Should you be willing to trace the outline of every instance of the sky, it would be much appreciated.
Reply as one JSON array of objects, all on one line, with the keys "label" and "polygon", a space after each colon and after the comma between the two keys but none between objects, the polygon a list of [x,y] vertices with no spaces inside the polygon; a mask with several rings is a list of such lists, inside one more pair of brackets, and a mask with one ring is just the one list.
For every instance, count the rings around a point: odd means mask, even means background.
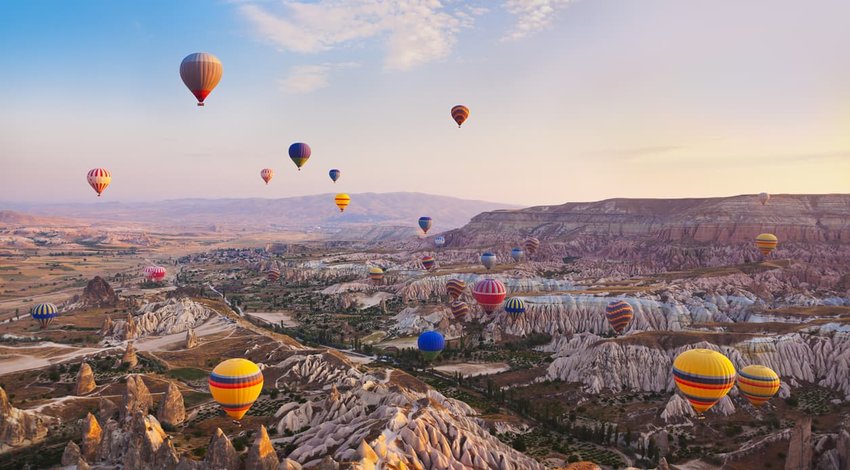
[{"label": "sky", "polygon": [[[76,1],[0,1],[0,202],[96,202],[84,176],[93,167],[108,167],[114,179],[100,200],[143,201],[190,197],[285,197],[319,193],[412,191],[526,205],[551,204],[619,197],[697,197],[741,194],[850,192],[850,3],[845,0],[573,0],[440,1],[436,0]],[[223,62],[223,79],[200,109],[177,73],[183,56],[201,51],[212,53]],[[301,173],[286,154],[290,143],[307,141],[314,153]],[[455,103],[469,106],[470,118],[459,130],[448,113]],[[272,167],[277,174],[267,187],[259,177],[261,168]],[[326,173],[332,167],[343,171],[335,185]]]}]

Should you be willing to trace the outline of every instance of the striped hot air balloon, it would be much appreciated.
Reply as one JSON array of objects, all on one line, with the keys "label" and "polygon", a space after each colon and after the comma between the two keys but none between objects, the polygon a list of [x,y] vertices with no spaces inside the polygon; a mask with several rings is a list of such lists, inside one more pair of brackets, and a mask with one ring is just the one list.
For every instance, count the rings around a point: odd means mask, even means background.
[{"label": "striped hot air balloon", "polygon": [[503,283],[497,280],[491,278],[487,278],[477,282],[473,288],[473,296],[478,303],[486,313],[492,313],[501,306],[506,296],[506,289]]},{"label": "striped hot air balloon", "polygon": [[754,406],[759,407],[772,398],[778,391],[780,387],[780,378],[773,370],[765,366],[759,365],[748,365],[738,372],[737,381],[738,389],[745,398]]},{"label": "striped hot air balloon", "polygon": [[455,320],[463,320],[469,312],[470,308],[468,304],[463,301],[457,300],[450,303],[450,309],[453,316]]},{"label": "striped hot air balloon", "polygon": [[483,266],[488,270],[495,266],[496,262],[496,255],[489,251],[484,253],[480,256],[480,260]]},{"label": "striped hot air balloon", "polygon": [[148,266],[143,269],[143,272],[145,279],[151,282],[158,282],[164,279],[166,275],[166,268],[159,266]]},{"label": "striped hot air balloon", "polygon": [[623,333],[631,321],[634,315],[633,309],[629,303],[623,300],[617,300],[609,303],[606,308],[606,317],[611,326],[618,335]]},{"label": "striped hot air balloon", "polygon": [[334,183],[338,180],[341,175],[341,171],[338,169],[332,169],[330,170],[329,171],[329,176],[332,180]]},{"label": "striped hot air balloon", "polygon": [[762,233],[756,237],[755,242],[756,246],[761,253],[765,256],[769,256],[776,248],[778,243],[778,239],[775,235],[768,233]]},{"label": "striped hot air balloon", "polygon": [[204,106],[204,101],[221,80],[223,69],[222,65],[218,58],[211,54],[207,53],[194,53],[185,57],[181,63],[180,68],[180,76],[186,86],[196,98],[198,102],[196,106]]},{"label": "striped hot air balloon", "polygon": [[264,180],[267,185],[271,179],[272,179],[274,175],[274,171],[270,168],[264,168],[261,172],[260,174],[262,179]]},{"label": "striped hot air balloon", "polygon": [[382,268],[378,267],[373,267],[369,269],[369,273],[368,275],[370,280],[375,284],[382,284],[384,277],[384,272]]},{"label": "striped hot air balloon", "polygon": [[423,216],[418,219],[418,224],[425,234],[427,234],[428,230],[431,228],[432,224],[432,218],[427,216]]},{"label": "striped hot air balloon", "polygon": [[417,342],[418,348],[426,361],[431,361],[437,357],[445,347],[445,340],[442,334],[436,331],[426,331],[419,336]]},{"label": "striped hot air balloon", "polygon": [[451,110],[451,115],[453,119],[458,125],[459,129],[465,121],[469,116],[470,112],[469,108],[463,105],[455,105]]},{"label": "striped hot air balloon", "polygon": [[292,144],[289,148],[288,152],[291,159],[294,162],[300,172],[301,167],[307,162],[311,155],[311,149],[309,145],[305,143],[297,142]]},{"label": "striped hot air balloon", "polygon": [[344,193],[340,193],[335,196],[335,203],[341,212],[345,212],[344,211],[350,203],[351,198],[348,194]]},{"label": "striped hot air balloon", "polygon": [[522,249],[518,247],[514,247],[511,251],[511,257],[513,258],[515,262],[519,262],[523,259],[524,253]]},{"label": "striped hot air balloon", "polygon": [[433,270],[436,264],[435,258],[432,256],[425,256],[421,258],[421,262],[424,269],[428,271]]},{"label": "striped hot air balloon", "polygon": [[256,364],[248,360],[240,358],[233,358],[222,362],[214,368],[209,378],[209,388],[213,397],[229,416],[237,420],[242,418],[260,395],[264,381],[262,372]]},{"label": "striped hot air balloon", "polygon": [[434,238],[434,240],[435,246],[438,248],[444,246],[446,242],[445,237],[443,236],[438,236]]},{"label": "striped hot air balloon", "polygon": [[536,252],[540,245],[540,240],[534,237],[528,237],[524,242],[524,247],[529,256],[533,256]]},{"label": "striped hot air balloon", "polygon": [[279,268],[275,266],[271,266],[266,269],[265,273],[268,280],[272,282],[276,282],[281,276],[281,272]]},{"label": "striped hot air balloon", "polygon": [[732,363],[721,353],[706,349],[693,349],[683,352],[676,357],[673,364],[673,375],[677,386],[680,391],[690,403],[695,411],[700,414],[709,409],[726,395],[735,383],[736,372]]},{"label": "striped hot air balloon", "polygon": [[94,168],[87,173],[87,182],[96,192],[98,197],[100,197],[103,191],[108,187],[111,182],[111,172],[104,168]]},{"label": "striped hot air balloon", "polygon": [[526,309],[525,303],[520,298],[514,297],[507,300],[504,305],[504,308],[507,313],[514,315],[519,315],[525,313]]},{"label": "striped hot air balloon", "polygon": [[448,294],[453,300],[457,300],[462,294],[466,287],[466,283],[462,280],[458,279],[449,279],[446,284],[446,289]]},{"label": "striped hot air balloon", "polygon": [[30,316],[37,321],[42,329],[47,328],[47,327],[59,313],[58,307],[51,303],[38,303],[30,309]]}]

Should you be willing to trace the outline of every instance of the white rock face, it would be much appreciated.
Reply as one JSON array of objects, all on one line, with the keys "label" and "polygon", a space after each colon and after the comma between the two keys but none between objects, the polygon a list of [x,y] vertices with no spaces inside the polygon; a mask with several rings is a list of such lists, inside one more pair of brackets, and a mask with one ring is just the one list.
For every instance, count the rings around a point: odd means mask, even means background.
[{"label": "white rock face", "polygon": [[[216,313],[199,303],[187,298],[177,299],[173,298],[166,301],[145,304],[133,315],[136,331],[136,337],[151,335],[165,335],[185,332],[189,329],[198,327]],[[110,330],[104,335],[123,338],[127,328],[127,320],[118,320],[113,322]]]}]

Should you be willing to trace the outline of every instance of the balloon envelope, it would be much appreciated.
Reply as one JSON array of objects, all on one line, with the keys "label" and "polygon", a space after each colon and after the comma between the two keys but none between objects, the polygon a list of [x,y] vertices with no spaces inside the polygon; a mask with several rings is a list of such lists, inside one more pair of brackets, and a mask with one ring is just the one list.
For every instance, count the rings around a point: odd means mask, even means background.
[{"label": "balloon envelope", "polygon": [[180,66],[180,76],[186,86],[196,98],[198,102],[198,106],[204,106],[204,101],[221,80],[223,69],[222,65],[218,58],[211,54],[202,52],[190,54],[183,59]]},{"label": "balloon envelope", "polygon": [[429,271],[433,269],[435,266],[435,262],[436,264],[435,258],[431,256],[425,256],[423,257],[422,257],[421,261],[423,268]]},{"label": "balloon envelope", "polygon": [[342,213],[350,203],[351,198],[348,194],[344,193],[340,193],[335,196],[335,203]]},{"label": "balloon envelope", "polygon": [[383,280],[384,276],[384,272],[382,268],[378,267],[373,267],[369,269],[369,277],[372,282],[376,284],[381,284]]},{"label": "balloon envelope", "polygon": [[457,300],[450,303],[450,309],[453,316],[455,320],[461,320],[469,313],[470,309],[468,304],[463,301]]},{"label": "balloon envelope", "polygon": [[491,278],[487,278],[477,282],[473,288],[473,296],[485,312],[490,313],[499,308],[502,304],[506,296],[506,289],[503,283],[497,280]]},{"label": "balloon envelope", "polygon": [[778,391],[780,387],[780,377],[771,369],[761,365],[748,365],[738,372],[737,381],[738,388],[742,395],[754,406],[759,407],[772,398]]},{"label": "balloon envelope", "polygon": [[281,271],[276,267],[273,266],[268,268],[265,272],[268,280],[272,282],[276,282],[281,276]]},{"label": "balloon envelope", "polygon": [[158,282],[165,278],[166,274],[166,270],[164,267],[156,266],[149,266],[144,268],[143,273],[147,281]]},{"label": "balloon envelope", "polygon": [[775,235],[768,233],[764,233],[757,236],[755,240],[756,246],[761,253],[766,256],[770,255],[776,248],[778,244],[778,239]]},{"label": "balloon envelope", "polygon": [[256,364],[246,359],[235,358],[223,361],[214,368],[209,378],[209,388],[213,397],[227,414],[237,420],[241,419],[260,395],[264,381],[262,372]]},{"label": "balloon envelope", "polygon": [[266,168],[262,170],[260,174],[262,179],[264,180],[267,185],[271,179],[272,179],[274,175],[274,171],[270,168]]},{"label": "balloon envelope", "polygon": [[99,198],[102,193],[109,185],[111,182],[111,172],[104,168],[96,168],[89,171],[87,175],[87,182],[96,192]]},{"label": "balloon envelope", "polygon": [[514,297],[509,299],[505,302],[504,308],[507,313],[514,315],[519,315],[525,313],[526,309],[525,303],[519,298]]},{"label": "balloon envelope", "polygon": [[453,300],[457,300],[462,294],[466,287],[466,283],[462,280],[458,279],[449,279],[446,284],[446,289],[448,294]]},{"label": "balloon envelope", "polygon": [[431,217],[425,216],[418,218],[418,223],[419,227],[423,230],[423,232],[427,234],[428,230],[430,229],[432,225],[432,221]]},{"label": "balloon envelope", "polygon": [[758,195],[759,200],[762,205],[764,205],[769,201],[770,197],[770,196],[767,192],[763,192]]},{"label": "balloon envelope", "polygon": [[425,359],[430,361],[437,357],[445,347],[445,340],[443,335],[435,331],[425,331],[418,337],[417,344],[419,349]]},{"label": "balloon envelope", "polygon": [[39,323],[42,329],[47,327],[59,313],[58,309],[53,303],[38,303],[30,309],[30,316]]},{"label": "balloon envelope", "polygon": [[462,125],[469,116],[470,113],[469,108],[463,105],[455,105],[451,110],[451,115],[453,119],[458,125],[460,128]]},{"label": "balloon envelope", "polygon": [[736,375],[734,367],[727,357],[716,351],[705,349],[693,349],[682,352],[673,362],[673,374],[677,387],[689,402],[697,413],[703,413],[709,409],[727,394],[734,384]]},{"label": "balloon envelope", "polygon": [[311,149],[309,145],[305,143],[297,142],[292,144],[289,148],[288,152],[291,159],[295,164],[300,171],[301,167],[307,162],[311,155]]},{"label": "balloon envelope", "polygon": [[491,252],[485,252],[480,256],[480,260],[483,266],[489,271],[496,263],[496,256]]},{"label": "balloon envelope", "polygon": [[444,246],[446,241],[444,236],[436,236],[434,240],[436,247],[440,247]]},{"label": "balloon envelope", "polygon": [[329,177],[333,180],[331,181],[336,182],[339,178],[341,174],[341,171],[337,169],[331,169],[329,172]]},{"label": "balloon envelope", "polygon": [[524,247],[529,256],[533,256],[539,247],[541,242],[536,238],[534,237],[530,237],[524,241]]},{"label": "balloon envelope", "polygon": [[514,247],[511,252],[511,256],[514,260],[515,262],[519,262],[523,259],[524,253],[522,249],[518,247]]},{"label": "balloon envelope", "polygon": [[632,319],[634,314],[633,309],[629,303],[623,300],[609,302],[606,308],[606,317],[611,326],[618,335],[623,333],[628,326]]}]

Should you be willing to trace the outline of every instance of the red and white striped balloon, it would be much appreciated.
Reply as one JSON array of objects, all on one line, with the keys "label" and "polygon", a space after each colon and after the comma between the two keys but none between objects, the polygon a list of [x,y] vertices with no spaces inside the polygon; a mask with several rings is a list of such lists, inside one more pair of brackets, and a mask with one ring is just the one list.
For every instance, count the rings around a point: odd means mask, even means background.
[{"label": "red and white striped balloon", "polygon": [[144,268],[143,273],[145,277],[149,281],[156,282],[160,281],[164,278],[166,274],[166,270],[164,267],[156,266],[149,266]]},{"label": "red and white striped balloon", "polygon": [[112,177],[110,171],[104,168],[96,168],[88,171],[87,178],[88,184],[94,189],[99,197],[104,190],[109,186]]},{"label": "red and white striped balloon", "polygon": [[499,308],[506,298],[506,286],[501,282],[491,278],[487,278],[477,282],[473,288],[473,296],[485,312],[491,313]]}]

